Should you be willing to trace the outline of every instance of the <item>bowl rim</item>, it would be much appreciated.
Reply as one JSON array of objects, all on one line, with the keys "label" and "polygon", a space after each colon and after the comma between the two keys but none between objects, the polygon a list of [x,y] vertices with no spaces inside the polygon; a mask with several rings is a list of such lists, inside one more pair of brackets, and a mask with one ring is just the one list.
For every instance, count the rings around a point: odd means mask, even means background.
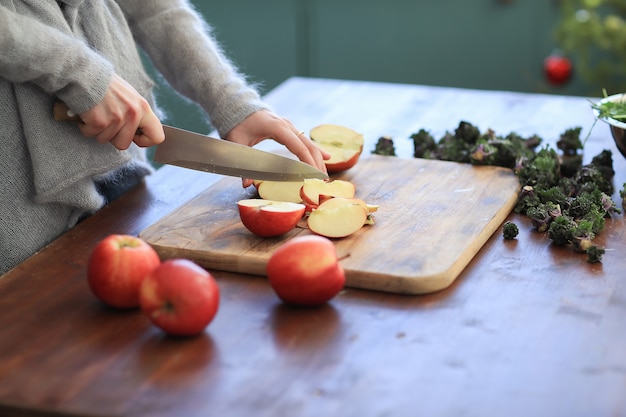
[{"label": "bowl rim", "polygon": [[[615,119],[608,117],[599,117],[599,110],[592,108],[593,112],[597,119],[601,120],[610,125],[626,130],[626,122],[621,122]],[[620,93],[611,95],[604,98],[597,102],[596,105],[605,103],[609,102],[622,101],[626,101],[626,92]]]}]

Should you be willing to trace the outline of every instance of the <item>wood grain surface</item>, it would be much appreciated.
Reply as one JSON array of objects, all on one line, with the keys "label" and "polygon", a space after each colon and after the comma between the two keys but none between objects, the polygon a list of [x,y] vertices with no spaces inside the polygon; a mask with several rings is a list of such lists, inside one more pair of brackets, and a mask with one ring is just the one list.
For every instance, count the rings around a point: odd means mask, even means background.
[{"label": "wood grain surface", "polygon": [[[220,310],[208,329],[198,338],[167,338],[138,311],[114,311],[103,306],[90,292],[86,280],[87,256],[100,239],[112,233],[138,234],[223,179],[219,176],[166,166],[117,200],[54,241],[25,262],[0,277],[0,416],[19,417],[196,417],[217,416],[240,417],[492,417],[626,417],[626,220],[623,214],[611,217],[596,242],[607,249],[601,263],[592,264],[569,248],[551,246],[546,236],[534,231],[528,219],[512,213],[507,217],[521,227],[516,240],[506,241],[494,233],[451,285],[438,292],[410,296],[348,287],[323,308],[303,309],[284,306],[263,277],[214,270],[221,292]],[[292,78],[265,97],[275,111],[289,118],[300,131],[324,122],[352,126],[364,133],[366,154],[380,135],[392,135],[401,158],[411,157],[410,134],[424,127],[438,137],[464,120],[502,133],[537,134],[553,145],[562,131],[579,125],[586,136],[594,121],[587,98],[356,81]],[[597,124],[585,146],[585,162],[604,149],[613,150],[616,188],[626,182],[626,159],[619,156],[606,125]],[[613,197],[621,205],[617,190]]]},{"label": "wood grain surface", "polygon": [[[357,197],[381,207],[374,214],[375,224],[364,227],[353,235],[333,240],[346,273],[347,286],[398,293],[418,294],[441,290],[449,286],[506,218],[515,204],[519,187],[517,178],[511,170],[495,167],[481,167],[451,162],[366,155],[354,167],[336,178],[350,181],[355,184]],[[226,177],[174,212],[143,231],[140,236],[153,246],[163,258],[189,258],[211,270],[215,269],[264,276],[267,262],[276,248],[294,236],[312,233],[305,227],[299,227],[281,237],[271,238],[256,237],[244,227],[239,218],[236,201],[256,196],[253,189],[242,190],[239,179]]]}]

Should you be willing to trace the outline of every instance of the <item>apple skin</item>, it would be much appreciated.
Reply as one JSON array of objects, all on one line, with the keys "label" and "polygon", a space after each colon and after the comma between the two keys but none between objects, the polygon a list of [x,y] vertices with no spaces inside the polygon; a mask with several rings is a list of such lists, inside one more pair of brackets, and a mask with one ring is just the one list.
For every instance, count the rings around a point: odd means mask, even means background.
[{"label": "apple skin", "polygon": [[255,235],[262,237],[273,237],[282,235],[294,229],[303,216],[306,208],[304,204],[288,202],[280,202],[258,199],[247,199],[238,201],[238,208],[241,220],[244,226]]},{"label": "apple skin", "polygon": [[218,285],[210,273],[192,261],[185,259],[168,259],[144,278],[140,288],[139,297],[142,312],[149,318],[151,322],[167,334],[177,336],[192,336],[202,333],[215,317],[219,307],[220,293]]},{"label": "apple skin", "polygon": [[284,243],[276,249],[270,257],[266,269],[269,282],[278,297],[285,303],[302,306],[314,306],[326,303],[338,294],[343,288],[345,284],[345,273],[338,260],[335,247],[330,239],[317,235],[302,235],[293,238]]},{"label": "apple skin", "polygon": [[341,161],[326,161],[325,164],[328,173],[333,174],[340,173],[349,169],[356,165],[360,158],[362,152],[362,148],[357,152],[356,152],[348,159]]},{"label": "apple skin", "polygon": [[115,308],[135,308],[139,306],[139,290],[142,280],[161,263],[159,256],[153,248],[143,240],[134,236],[118,234],[113,234],[106,237],[97,244],[92,251],[89,258],[87,272],[88,284],[92,293],[105,304]]}]

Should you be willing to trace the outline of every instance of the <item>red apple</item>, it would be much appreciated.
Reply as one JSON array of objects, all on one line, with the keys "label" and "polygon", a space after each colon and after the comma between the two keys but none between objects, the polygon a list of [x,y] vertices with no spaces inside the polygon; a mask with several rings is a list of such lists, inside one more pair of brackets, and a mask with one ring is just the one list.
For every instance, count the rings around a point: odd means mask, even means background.
[{"label": "red apple", "polygon": [[282,235],[294,229],[297,224],[303,216],[305,212],[305,204],[259,199],[245,199],[238,201],[238,207],[241,221],[247,229],[256,235],[263,237],[270,237]]},{"label": "red apple", "polygon": [[549,82],[554,85],[563,85],[570,79],[572,72],[572,63],[568,58],[558,53],[553,53],[544,60],[544,71]]},{"label": "red apple", "polygon": [[292,238],[277,248],[270,257],[266,269],[270,284],[277,295],[283,302],[296,305],[311,306],[323,304],[335,297],[345,285],[345,273],[338,260],[334,244],[327,238],[316,235],[304,235]]},{"label": "red apple", "polygon": [[336,173],[347,170],[355,165],[358,161],[363,149],[364,141],[363,135],[349,128],[343,126],[332,124],[322,124],[311,129],[310,134],[310,138],[314,142],[322,149],[326,151],[332,156],[324,162],[329,173]]},{"label": "red apple", "polygon": [[91,252],[88,262],[87,274],[89,287],[94,295],[109,306],[119,308],[134,308],[139,306],[139,291],[140,285],[145,276],[154,270],[160,263],[160,258],[154,249],[142,239],[134,236],[113,234],[100,241]]},{"label": "red apple", "polygon": [[184,259],[170,259],[165,261],[144,279],[140,288],[140,304],[142,312],[150,319],[152,323],[168,334],[180,336],[191,336],[201,333],[211,322],[217,313],[220,297],[219,288],[213,276],[207,271],[190,260]]}]

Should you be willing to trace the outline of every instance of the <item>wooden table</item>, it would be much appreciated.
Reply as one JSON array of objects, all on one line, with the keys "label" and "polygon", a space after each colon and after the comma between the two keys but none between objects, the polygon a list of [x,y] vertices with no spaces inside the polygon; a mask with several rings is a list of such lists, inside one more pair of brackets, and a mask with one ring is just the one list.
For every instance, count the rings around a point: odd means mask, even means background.
[{"label": "wooden table", "polygon": [[[532,231],[527,219],[511,215],[522,227],[517,241],[505,241],[495,234],[452,286],[433,295],[405,296],[348,288],[329,304],[318,309],[295,309],[282,306],[264,278],[214,271],[222,291],[222,304],[215,320],[201,337],[186,339],[166,338],[137,311],[117,312],[104,307],[90,294],[85,278],[86,257],[98,240],[111,233],[137,234],[200,192],[221,177],[167,166],[137,187],[0,278],[0,416],[68,415],[93,416],[421,416],[626,416],[626,226],[623,215],[611,219],[597,241],[608,248],[601,264],[588,264],[585,257],[568,249],[550,247],[545,236]],[[346,81],[292,78],[270,93],[266,101],[303,131],[321,123],[339,123],[364,132],[368,153],[379,136],[392,135],[401,157],[412,157],[410,134],[424,127],[438,137],[464,120],[500,133],[538,134],[552,144],[566,128],[581,126],[585,136],[594,122],[588,100],[583,98]],[[617,153],[606,124],[597,124],[586,146],[586,160],[605,148],[613,150],[617,189],[626,181],[626,160]]]}]

